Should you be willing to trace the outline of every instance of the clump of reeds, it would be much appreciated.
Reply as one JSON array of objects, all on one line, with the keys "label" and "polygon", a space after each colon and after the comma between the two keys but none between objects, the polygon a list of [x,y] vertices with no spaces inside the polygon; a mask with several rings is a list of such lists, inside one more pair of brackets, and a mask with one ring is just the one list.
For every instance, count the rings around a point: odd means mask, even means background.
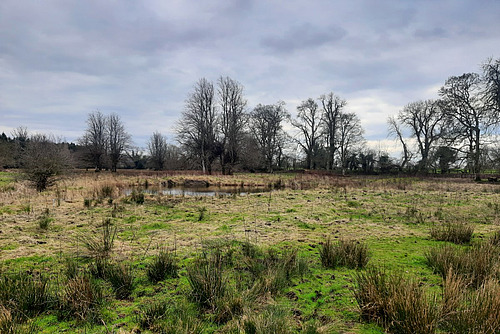
[{"label": "clump of reeds", "polygon": [[340,239],[337,243],[334,243],[328,238],[324,244],[320,248],[320,255],[322,266],[329,268],[334,268],[342,266],[355,269],[365,268],[369,260],[369,254],[367,245],[361,241]]},{"label": "clump of reeds", "polygon": [[458,244],[463,244],[470,243],[473,236],[474,228],[472,225],[458,222],[453,223],[449,222],[444,224],[436,226],[431,229],[430,234],[431,238],[438,241],[446,241]]},{"label": "clump of reeds", "polygon": [[391,274],[382,269],[376,268],[371,268],[366,271],[356,273],[356,285],[354,291],[355,297],[360,309],[362,318],[366,320],[375,322],[386,328],[391,332],[398,333],[433,333],[437,330],[439,315],[439,310],[435,297],[427,295],[423,289],[419,286],[418,282],[404,279],[401,275]]},{"label": "clump of reeds", "polygon": [[177,277],[178,265],[174,254],[165,248],[160,248],[155,256],[154,256],[152,261],[148,263],[146,269],[148,278],[151,282],[156,283],[163,280],[168,277]]}]

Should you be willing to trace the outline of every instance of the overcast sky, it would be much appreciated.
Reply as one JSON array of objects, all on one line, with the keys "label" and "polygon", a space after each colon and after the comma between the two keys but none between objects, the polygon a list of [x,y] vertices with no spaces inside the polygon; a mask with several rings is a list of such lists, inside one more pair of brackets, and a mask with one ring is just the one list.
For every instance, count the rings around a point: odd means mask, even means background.
[{"label": "overcast sky", "polygon": [[391,150],[387,138],[386,119],[411,101],[437,97],[437,90],[449,76],[480,71],[480,64],[489,57],[500,58],[500,0],[399,0],[331,1],[217,0],[197,1],[153,0],[149,1],[109,0],[0,0],[0,131],[9,135],[14,128],[25,125],[30,132],[52,133],[73,142],[83,134],[88,113],[98,109],[105,114],[115,112],[120,115],[136,145],[144,147],[147,139],[154,131],[160,131],[175,142],[175,125],[183,108],[185,99],[197,80],[204,77],[215,82],[221,74],[237,80],[244,86],[249,109],[260,103],[269,104],[282,100],[293,115],[299,102],[310,97],[315,98],[332,91],[348,101],[347,110],[358,113],[365,131],[365,136],[372,147]]}]

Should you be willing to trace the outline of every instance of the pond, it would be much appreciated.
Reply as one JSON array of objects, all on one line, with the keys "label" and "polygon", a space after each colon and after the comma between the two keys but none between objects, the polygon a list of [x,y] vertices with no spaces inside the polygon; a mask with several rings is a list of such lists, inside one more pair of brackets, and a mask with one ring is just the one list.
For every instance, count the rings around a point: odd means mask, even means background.
[{"label": "pond", "polygon": [[271,191],[271,188],[259,187],[205,187],[201,188],[183,187],[160,188],[156,187],[149,187],[147,188],[129,188],[124,190],[124,195],[130,195],[134,190],[146,193],[146,194],[155,195],[159,194],[175,196],[188,196],[193,197],[200,196],[204,197],[225,196],[236,196],[234,195],[244,196],[253,193],[262,193]]}]

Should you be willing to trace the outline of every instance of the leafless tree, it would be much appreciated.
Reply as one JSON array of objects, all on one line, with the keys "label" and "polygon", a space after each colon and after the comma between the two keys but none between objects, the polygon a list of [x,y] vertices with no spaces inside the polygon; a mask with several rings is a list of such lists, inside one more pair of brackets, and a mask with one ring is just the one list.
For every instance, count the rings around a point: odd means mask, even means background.
[{"label": "leafless tree", "polygon": [[429,164],[429,160],[431,151],[444,134],[445,118],[445,113],[443,113],[438,102],[431,100],[427,100],[425,101],[419,101],[408,104],[398,113],[398,120],[411,131],[411,136],[416,139],[418,146],[421,159],[419,163],[419,167],[420,171],[427,171]]},{"label": "leafless tree", "polygon": [[250,116],[250,129],[260,149],[261,155],[265,166],[268,171],[273,172],[276,161],[277,161],[282,153],[284,145],[285,134],[283,130],[283,122],[290,117],[284,106],[284,102],[279,102],[273,105],[257,105],[251,113]]},{"label": "leafless tree", "polygon": [[449,138],[454,140],[457,145],[464,144],[461,150],[466,153],[468,164],[475,175],[477,180],[480,180],[481,164],[481,152],[484,140],[488,133],[499,121],[499,111],[495,109],[489,108],[488,104],[484,101],[482,81],[479,75],[475,73],[466,73],[460,76],[453,76],[446,80],[444,85],[439,92],[443,99],[443,107],[450,122],[450,127],[452,127]]},{"label": "leafless tree", "polygon": [[407,142],[404,136],[403,135],[401,128],[398,122],[395,117],[389,117],[387,121],[388,123],[389,136],[393,136],[397,138],[401,144],[403,149],[403,157],[400,166],[401,168],[405,168],[409,162],[412,156],[412,154],[408,147]]},{"label": "leafless tree", "polygon": [[363,140],[363,134],[364,132],[361,126],[360,120],[358,116],[354,113],[341,113],[339,119],[339,125],[338,144],[340,161],[342,169],[342,173],[345,173],[347,159],[350,153],[356,145],[362,144]]},{"label": "leafless tree", "polygon": [[118,114],[112,113],[107,117],[106,128],[107,141],[108,147],[109,157],[111,165],[111,171],[116,173],[117,166],[120,161],[124,155],[126,150],[131,142],[131,136],[125,131],[125,127]]},{"label": "leafless tree", "polygon": [[204,173],[206,172],[211,173],[212,169],[212,164],[217,155],[216,130],[217,126],[216,121],[216,115],[214,101],[214,88],[213,84],[203,77],[195,85],[193,90],[189,95],[186,101],[184,110],[177,128],[177,138],[179,142],[189,154],[191,158],[198,160]]},{"label": "leafless tree", "polygon": [[321,113],[318,109],[318,105],[311,97],[301,103],[297,108],[298,112],[296,119],[292,120],[292,125],[298,129],[303,139],[297,141],[299,145],[303,150],[306,155],[306,165],[308,169],[315,168],[315,160],[317,152],[319,148],[319,141],[322,134],[320,128],[322,120],[321,117]]},{"label": "leafless tree", "polygon": [[482,65],[483,71],[483,79],[485,84],[484,95],[485,103],[492,109],[500,110],[500,59],[493,60],[495,59],[490,58]]},{"label": "leafless tree", "polygon": [[62,143],[58,143],[54,137],[42,134],[37,134],[31,136],[27,142],[26,149],[23,154],[22,163],[22,168],[26,177],[35,187],[38,191],[42,191],[54,183],[57,176],[61,175],[72,166],[71,158],[66,144]]},{"label": "leafless tree", "polygon": [[88,115],[87,122],[87,128],[83,136],[79,140],[81,145],[85,146],[87,153],[87,158],[93,165],[98,172],[105,166],[105,161],[107,153],[108,139],[107,132],[107,121],[105,116],[99,111],[94,111]]},{"label": "leafless tree", "polygon": [[221,135],[220,142],[221,148],[220,157],[222,170],[223,174],[231,174],[234,167],[238,160],[241,143],[247,118],[245,114],[245,109],[247,102],[244,98],[243,93],[243,86],[238,82],[228,77],[220,77],[217,82],[218,86],[218,91],[220,111],[220,125]]},{"label": "leafless tree", "polygon": [[147,144],[150,157],[150,161],[152,165],[155,170],[162,170],[165,168],[167,157],[167,138],[159,132],[154,132],[150,138]]},{"label": "leafless tree", "polygon": [[325,136],[325,142],[327,149],[327,157],[326,166],[327,170],[333,170],[335,162],[335,155],[337,150],[336,141],[336,137],[338,133],[338,123],[340,115],[347,103],[345,100],[336,95],[332,92],[325,95],[321,95],[319,99],[321,102],[323,113],[323,124]]}]

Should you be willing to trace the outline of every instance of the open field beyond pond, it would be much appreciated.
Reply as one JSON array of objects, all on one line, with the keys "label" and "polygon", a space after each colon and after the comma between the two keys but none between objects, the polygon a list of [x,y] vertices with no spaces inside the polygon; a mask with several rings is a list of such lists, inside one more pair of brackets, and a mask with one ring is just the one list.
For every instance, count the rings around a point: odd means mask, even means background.
[{"label": "open field beyond pond", "polygon": [[[297,333],[449,333],[466,333],[472,326],[466,315],[473,313],[474,301],[499,293],[499,263],[500,185],[474,182],[469,179],[374,177],[348,177],[300,174],[239,174],[232,176],[172,175],[153,173],[120,174],[81,172],[60,180],[49,190],[38,194],[12,172],[0,172],[0,332],[13,333]],[[498,333],[499,297],[492,297],[490,310],[474,316],[475,333]],[[478,262],[485,253],[485,263],[481,270],[459,260],[469,258]],[[377,293],[367,288],[373,278],[382,280]],[[376,293],[385,295],[377,302]],[[448,261],[441,260],[446,252]],[[452,296],[452,286],[458,287]]]}]

